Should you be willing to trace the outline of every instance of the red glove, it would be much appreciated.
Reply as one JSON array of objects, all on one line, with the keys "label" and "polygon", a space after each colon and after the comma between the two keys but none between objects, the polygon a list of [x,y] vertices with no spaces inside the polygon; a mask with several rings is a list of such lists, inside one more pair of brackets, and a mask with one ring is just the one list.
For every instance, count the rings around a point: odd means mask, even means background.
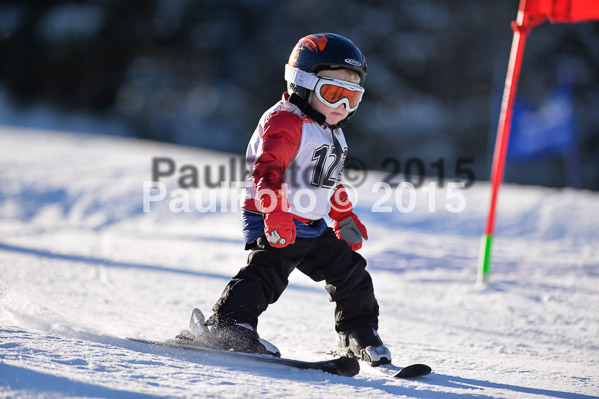
[{"label": "red glove", "polygon": [[334,220],[334,231],[337,238],[345,240],[350,247],[355,251],[359,250],[362,246],[362,239],[368,239],[367,231],[365,227],[353,212],[353,206],[343,185],[339,185],[331,199],[331,210],[328,215]]},{"label": "red glove", "polygon": [[295,243],[296,229],[292,216],[288,211],[289,207],[286,198],[279,192],[276,196],[276,200],[273,204],[274,194],[264,194],[260,199],[261,206],[266,215],[264,221],[265,227],[264,229],[267,239],[272,247],[279,248]]}]

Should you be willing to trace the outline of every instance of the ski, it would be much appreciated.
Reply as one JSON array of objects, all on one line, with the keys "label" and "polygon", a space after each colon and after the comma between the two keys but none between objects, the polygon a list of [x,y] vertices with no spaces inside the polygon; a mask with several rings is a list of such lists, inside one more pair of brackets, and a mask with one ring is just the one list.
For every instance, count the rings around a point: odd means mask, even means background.
[{"label": "ski", "polygon": [[359,362],[355,359],[344,357],[339,357],[334,359],[322,361],[307,361],[250,353],[225,350],[186,343],[182,343],[176,340],[159,341],[133,338],[127,338],[128,340],[146,344],[156,345],[161,347],[174,348],[185,350],[189,350],[211,354],[218,356],[234,357],[263,363],[267,363],[285,366],[298,369],[316,370],[343,376],[355,376],[360,370]]},{"label": "ski", "polygon": [[428,365],[422,364],[413,364],[408,366],[402,367],[397,366],[392,364],[388,364],[384,365],[381,365],[371,368],[391,377],[404,379],[415,378],[421,377],[430,374],[432,370]]},{"label": "ski", "polygon": [[[432,370],[430,366],[423,364],[413,364],[402,367],[392,364],[385,364],[376,366],[372,366],[366,362],[358,361],[363,364],[368,368],[394,378],[406,379],[423,377],[430,374]],[[339,353],[335,350],[331,350],[326,353],[331,356],[339,356],[341,357],[348,356],[347,354]],[[349,358],[356,359],[355,357],[347,357]]]}]

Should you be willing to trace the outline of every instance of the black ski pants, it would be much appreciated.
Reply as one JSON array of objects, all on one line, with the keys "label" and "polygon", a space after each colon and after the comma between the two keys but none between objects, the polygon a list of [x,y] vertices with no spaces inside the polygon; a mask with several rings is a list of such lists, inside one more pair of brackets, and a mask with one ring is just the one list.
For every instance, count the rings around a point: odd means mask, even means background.
[{"label": "black ski pants", "polygon": [[272,248],[264,236],[257,240],[248,257],[247,266],[243,268],[231,279],[213,308],[214,314],[208,323],[217,321],[222,324],[241,323],[248,323],[256,328],[259,315],[266,310],[269,304],[275,303],[288,285],[288,276],[296,268],[315,281],[325,281],[330,300],[336,302],[335,317],[335,324],[337,332],[350,332],[359,327],[369,327],[377,329],[379,309],[374,294],[372,280],[366,269],[366,260],[348,246],[346,242],[337,238],[329,227],[319,238],[297,238],[295,243],[283,248]]}]

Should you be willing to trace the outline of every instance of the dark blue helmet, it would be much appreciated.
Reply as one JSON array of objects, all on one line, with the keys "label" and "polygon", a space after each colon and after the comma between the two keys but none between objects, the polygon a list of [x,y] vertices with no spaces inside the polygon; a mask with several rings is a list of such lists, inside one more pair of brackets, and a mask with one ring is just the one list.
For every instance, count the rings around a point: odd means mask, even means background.
[{"label": "dark blue helmet", "polygon": [[[310,106],[309,101],[310,95],[317,79],[316,75],[319,71],[326,70],[346,69],[356,72],[359,76],[359,84],[363,85],[367,72],[367,64],[364,56],[352,41],[340,35],[329,33],[319,33],[306,36],[300,39],[292,51],[285,69],[285,78],[288,84],[288,91],[290,95],[289,101],[297,106],[312,119],[319,123],[325,123],[325,117]],[[343,127],[357,111],[353,111],[342,121],[332,128]],[[306,72],[315,76],[299,76],[298,71]]]},{"label": "dark blue helmet", "polygon": [[320,33],[306,36],[299,40],[290,55],[288,65],[302,70],[307,72],[316,73],[322,70],[339,69],[346,69],[354,71],[360,76],[360,84],[363,84],[367,73],[367,64],[364,56],[360,50],[355,46],[353,42],[343,36],[331,33]]}]

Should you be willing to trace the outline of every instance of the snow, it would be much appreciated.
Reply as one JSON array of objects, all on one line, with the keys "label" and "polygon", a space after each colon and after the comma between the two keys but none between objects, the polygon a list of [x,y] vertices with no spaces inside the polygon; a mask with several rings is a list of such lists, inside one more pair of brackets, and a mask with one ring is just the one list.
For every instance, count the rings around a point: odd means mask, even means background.
[{"label": "snow", "polygon": [[[475,286],[479,245],[488,205],[489,185],[480,181],[464,191],[465,210],[454,214],[445,208],[454,202],[446,187],[436,187],[431,202],[431,191],[416,190],[414,211],[399,212],[392,196],[381,205],[392,207],[389,213],[370,212],[385,193],[371,188],[382,176],[372,172],[357,192],[357,212],[369,230],[369,239],[361,252],[367,258],[381,309],[380,334],[393,353],[395,364],[422,362],[433,366],[433,375],[417,380],[392,380],[365,366],[356,378],[213,358],[204,354],[146,346],[124,338],[167,339],[186,327],[193,307],[209,312],[229,278],[245,263],[238,211],[198,212],[192,205],[189,212],[171,212],[171,197],[152,203],[150,212],[143,212],[143,182],[151,179],[151,159],[170,156],[180,166],[191,163],[203,174],[205,165],[215,168],[231,165],[232,155],[138,140],[1,126],[0,131],[0,397],[50,398],[77,397],[139,398],[143,397],[310,398],[334,397],[477,398],[583,398],[599,396],[599,192],[506,185],[501,190],[490,284],[486,287]],[[260,317],[259,334],[277,345],[286,357],[310,360],[327,359],[326,351],[334,345],[333,308],[322,285],[295,271],[284,295]],[[162,180],[170,192],[178,188],[177,175]]]}]

